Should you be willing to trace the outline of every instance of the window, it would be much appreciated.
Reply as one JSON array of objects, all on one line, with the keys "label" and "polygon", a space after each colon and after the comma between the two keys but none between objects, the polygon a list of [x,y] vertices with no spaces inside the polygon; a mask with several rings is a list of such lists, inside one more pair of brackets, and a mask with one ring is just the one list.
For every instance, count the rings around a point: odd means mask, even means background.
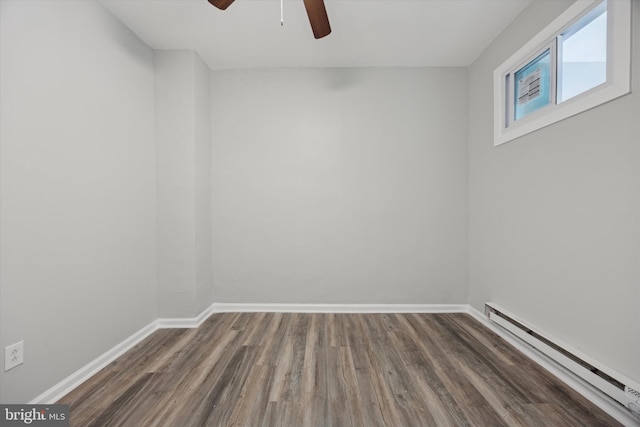
[{"label": "window", "polygon": [[630,0],[578,0],[539,34],[494,71],[494,142],[496,146],[626,94],[630,92]]},{"label": "window", "polygon": [[605,0],[567,30],[558,36],[558,102],[563,102],[590,89],[606,82],[607,48],[607,23],[606,2]]},{"label": "window", "polygon": [[551,73],[551,49],[546,49],[544,52],[515,72],[513,89],[514,97],[513,102],[514,120],[519,120],[531,113],[552,103],[552,93],[551,88],[552,84]]}]

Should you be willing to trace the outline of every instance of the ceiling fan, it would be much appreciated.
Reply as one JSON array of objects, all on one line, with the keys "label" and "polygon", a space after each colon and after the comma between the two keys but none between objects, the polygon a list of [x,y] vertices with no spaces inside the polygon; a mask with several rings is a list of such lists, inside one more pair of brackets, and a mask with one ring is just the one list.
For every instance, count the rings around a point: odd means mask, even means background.
[{"label": "ceiling fan", "polygon": [[[314,36],[317,39],[324,37],[331,33],[331,29],[324,3],[324,0],[304,0],[304,4],[307,12]],[[211,4],[219,9],[224,10],[232,4],[235,0],[208,0],[210,4]]]}]

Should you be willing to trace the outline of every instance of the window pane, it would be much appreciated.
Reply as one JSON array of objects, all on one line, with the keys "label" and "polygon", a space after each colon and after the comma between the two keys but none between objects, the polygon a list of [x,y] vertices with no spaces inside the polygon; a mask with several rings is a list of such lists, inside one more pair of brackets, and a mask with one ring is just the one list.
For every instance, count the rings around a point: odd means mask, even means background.
[{"label": "window pane", "polygon": [[549,104],[551,100],[551,51],[548,49],[515,73],[514,86],[514,119],[518,120],[535,111]]},{"label": "window pane", "polygon": [[561,56],[558,80],[560,84],[558,97],[560,102],[564,101],[582,93],[606,81],[607,57],[607,16],[606,9],[595,11],[595,20],[593,14],[588,15],[584,20],[577,23],[564,34],[559,37]]}]

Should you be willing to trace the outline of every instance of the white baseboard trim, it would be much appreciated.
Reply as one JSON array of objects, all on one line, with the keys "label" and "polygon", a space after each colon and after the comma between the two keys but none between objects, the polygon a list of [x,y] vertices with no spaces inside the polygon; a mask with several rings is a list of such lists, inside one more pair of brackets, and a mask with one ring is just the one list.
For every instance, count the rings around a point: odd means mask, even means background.
[{"label": "white baseboard trim", "polygon": [[291,313],[444,313],[467,312],[467,304],[284,304],[255,304],[233,303],[216,303],[212,305],[213,313],[238,312],[268,312]]},{"label": "white baseboard trim", "polygon": [[492,322],[482,313],[470,305],[468,305],[467,312],[486,327],[498,335],[529,358],[548,371],[608,414],[622,424],[629,427],[639,427],[640,423],[631,415],[627,409],[555,361],[509,332],[499,327]]},{"label": "white baseboard trim", "polygon": [[204,310],[197,316],[193,318],[159,318],[157,321],[157,329],[178,328],[196,328],[200,326],[210,315],[217,311],[215,309],[216,304],[213,304]]},{"label": "white baseboard trim", "polygon": [[73,390],[123,354],[132,348],[157,330],[157,321],[154,321],[149,324],[121,342],[69,376],[29,402],[29,404],[53,404]]}]

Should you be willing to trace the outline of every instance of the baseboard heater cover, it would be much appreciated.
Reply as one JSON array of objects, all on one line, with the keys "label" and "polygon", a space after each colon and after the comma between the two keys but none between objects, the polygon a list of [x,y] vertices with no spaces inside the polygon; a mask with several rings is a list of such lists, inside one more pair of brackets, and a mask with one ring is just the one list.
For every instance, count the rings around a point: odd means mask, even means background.
[{"label": "baseboard heater cover", "polygon": [[636,418],[640,421],[640,385],[620,374],[611,370],[571,349],[545,334],[493,303],[485,303],[485,313],[489,319],[538,350],[604,393],[626,408]]}]

